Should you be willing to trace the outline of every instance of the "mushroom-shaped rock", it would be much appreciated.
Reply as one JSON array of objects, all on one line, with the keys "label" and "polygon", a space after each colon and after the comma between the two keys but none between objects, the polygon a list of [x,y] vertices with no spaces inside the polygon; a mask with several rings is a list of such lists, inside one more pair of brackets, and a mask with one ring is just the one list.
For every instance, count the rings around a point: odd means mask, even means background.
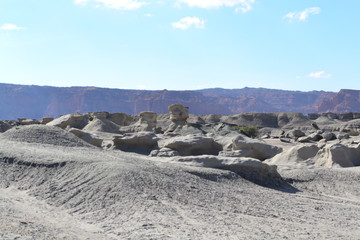
[{"label": "mushroom-shaped rock", "polygon": [[124,126],[120,128],[120,132],[124,133],[141,132],[152,132],[156,128],[157,120],[157,114],[154,112],[141,112],[139,116],[139,120],[134,124],[129,126]]},{"label": "mushroom-shaped rock", "polygon": [[72,128],[76,128],[81,129],[87,125],[89,121],[89,119],[88,115],[81,114],[77,113],[72,113],[74,114],[70,114],[62,116],[59,118],[55,119],[52,121],[46,124],[46,125],[51,126],[56,126],[61,128],[64,129],[68,128],[68,129]]},{"label": "mushroom-shaped rock", "polygon": [[213,139],[214,138],[192,135],[187,135],[185,136],[181,136],[175,137],[168,139],[163,142],[163,147],[169,148],[178,151],[181,156],[200,155],[206,154],[217,155],[222,150],[222,146]]},{"label": "mushroom-shaped rock", "polygon": [[170,120],[176,122],[184,122],[188,119],[189,115],[188,107],[186,107],[180,104],[173,104],[168,107],[168,109],[170,113]]},{"label": "mushroom-shaped rock", "polygon": [[233,145],[232,143],[233,150],[249,150],[246,157],[257,158],[255,159],[263,160],[274,157],[278,153],[282,152],[282,148],[277,147],[272,145],[270,145],[262,141],[257,139],[253,139],[242,135],[239,135],[232,140]]},{"label": "mushroom-shaped rock", "polygon": [[155,129],[153,128],[156,128],[157,119],[157,115],[155,112],[147,111],[145,112],[141,112],[140,114],[139,125],[143,126],[144,127],[143,131],[151,131]]},{"label": "mushroom-shaped rock", "polygon": [[153,150],[157,149],[158,147],[158,139],[154,133],[148,132],[140,132],[136,133],[127,133],[121,136],[115,136],[112,141],[113,141],[115,149],[119,149],[124,151],[133,152],[144,154],[148,154]]},{"label": "mushroom-shaped rock", "polygon": [[72,128],[68,130],[75,135],[85,141],[95,146],[100,147],[102,146],[103,139],[101,139],[97,137],[96,136],[82,130],[76,128]]},{"label": "mushroom-shaped rock", "polygon": [[179,132],[187,122],[186,121],[189,117],[189,113],[188,108],[180,104],[173,104],[168,107],[168,109],[170,113],[170,117],[171,123],[166,132]]}]

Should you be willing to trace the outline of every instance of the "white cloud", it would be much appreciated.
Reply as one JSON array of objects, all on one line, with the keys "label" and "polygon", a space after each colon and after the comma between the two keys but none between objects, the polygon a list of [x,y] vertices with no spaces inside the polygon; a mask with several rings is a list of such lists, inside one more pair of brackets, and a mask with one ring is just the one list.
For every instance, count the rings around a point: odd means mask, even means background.
[{"label": "white cloud", "polygon": [[203,29],[205,26],[205,20],[200,19],[196,17],[185,17],[176,22],[172,23],[172,26],[175,28],[183,30],[186,30],[193,26],[194,27],[199,29]]},{"label": "white cloud", "polygon": [[314,14],[312,15],[319,14],[320,14],[321,10],[319,7],[311,7],[313,8],[308,8],[302,11],[298,12],[290,12],[284,16],[285,19],[289,19],[289,21],[295,20],[304,21],[310,16],[308,15]]},{"label": "white cloud", "polygon": [[147,86],[142,84],[138,85],[137,84],[136,89],[144,90],[147,89]]},{"label": "white cloud", "polygon": [[148,14],[144,14],[144,17],[153,17],[153,14],[147,13]]},{"label": "white cloud", "polygon": [[196,7],[208,9],[214,8],[227,7],[236,7],[235,11],[244,13],[250,11],[252,8],[252,4],[256,1],[254,0],[178,0],[178,3],[182,3],[186,4],[191,7]]},{"label": "white cloud", "polygon": [[17,26],[18,25],[12,24],[6,23],[7,24],[3,24],[1,27],[0,25],[0,30],[24,30],[25,28]]},{"label": "white cloud", "polygon": [[90,2],[95,3],[95,7],[99,7],[99,4],[101,4],[109,8],[123,10],[132,10],[137,9],[141,7],[147,3],[135,0],[75,0],[75,4],[84,5],[85,5]]},{"label": "white cloud", "polygon": [[320,79],[320,78],[325,79],[329,78],[333,75],[327,73],[324,71],[320,71],[318,72],[310,73],[308,76],[308,77]]}]

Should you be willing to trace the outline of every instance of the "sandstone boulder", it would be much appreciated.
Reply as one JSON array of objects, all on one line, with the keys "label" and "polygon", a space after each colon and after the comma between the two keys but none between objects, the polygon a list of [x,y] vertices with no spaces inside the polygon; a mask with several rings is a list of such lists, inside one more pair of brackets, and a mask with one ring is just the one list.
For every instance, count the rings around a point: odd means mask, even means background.
[{"label": "sandstone boulder", "polygon": [[311,142],[315,142],[320,140],[323,139],[322,134],[321,132],[317,132],[310,134],[310,135],[298,138],[297,141],[303,143]]},{"label": "sandstone boulder", "polygon": [[171,123],[166,132],[177,132],[181,130],[184,125],[186,125],[187,121],[187,120],[189,117],[189,112],[188,108],[180,104],[173,104],[168,107],[168,109],[170,113],[170,117]]},{"label": "sandstone boulder", "polygon": [[325,141],[331,141],[337,139],[335,134],[333,132],[329,132],[327,131],[323,133],[321,134],[323,135],[321,135],[324,140],[325,138]]},{"label": "sandstone boulder", "polygon": [[43,119],[39,122],[44,125],[54,120],[54,118],[52,117],[46,117],[42,118]]},{"label": "sandstone boulder", "polygon": [[119,136],[115,136],[112,140],[114,144],[114,148],[117,149],[124,151],[133,152],[144,154],[148,154],[153,150],[158,149],[158,139],[154,133],[150,132],[139,132],[135,133],[127,133],[123,135]]},{"label": "sandstone boulder", "polygon": [[89,118],[88,115],[84,114],[75,113],[71,114],[70,114],[62,116],[59,118],[55,119],[52,121],[46,124],[46,125],[50,126],[54,126],[59,127],[63,129],[77,128],[80,129],[84,128],[88,123],[89,122]]},{"label": "sandstone boulder", "polygon": [[139,119],[135,124],[127,126],[121,127],[120,128],[120,132],[125,133],[140,132],[149,131],[147,132],[152,132],[156,129],[157,119],[157,114],[154,112],[141,112],[139,116]]},{"label": "sandstone boulder", "polygon": [[207,154],[218,155],[218,153],[222,150],[222,146],[219,143],[215,142],[213,138],[193,135],[188,135],[184,136],[181,136],[175,137],[168,139],[163,142],[163,147],[170,148],[170,149],[178,151],[181,156],[200,155]]},{"label": "sandstone boulder", "polygon": [[249,156],[252,152],[252,149],[240,149],[242,150],[228,151],[220,151],[218,155],[218,156],[223,157],[237,157],[237,158],[241,157],[245,157]]},{"label": "sandstone boulder", "polygon": [[40,121],[35,119],[27,119],[19,118],[18,121],[19,119],[19,124],[22,125],[29,125],[40,124]]},{"label": "sandstone boulder", "polygon": [[79,129],[75,128],[72,128],[68,130],[71,134],[72,133],[86,142],[90,143],[92,145],[99,147],[101,147],[103,142],[103,139],[101,139],[96,136]]},{"label": "sandstone boulder", "polygon": [[256,139],[252,139],[242,135],[239,135],[232,140],[232,146],[233,150],[251,150],[247,152],[249,154],[245,157],[257,158],[255,159],[263,160],[274,157],[278,153],[282,152],[282,149],[278,147],[274,146],[268,144],[263,141]]},{"label": "sandstone boulder", "polygon": [[186,107],[180,104],[173,104],[168,107],[168,109],[170,113],[170,120],[174,122],[186,122],[186,121],[189,117],[189,111],[188,107]]},{"label": "sandstone boulder", "polygon": [[105,118],[93,118],[83,129],[84,131],[93,133],[98,132],[116,133],[120,133],[120,126]]},{"label": "sandstone boulder", "polygon": [[335,167],[347,167],[360,166],[360,144],[353,146],[348,146],[338,143],[329,145],[320,150],[315,157],[315,165],[322,166],[330,168]]},{"label": "sandstone boulder", "polygon": [[127,126],[131,124],[132,118],[132,117],[124,113],[111,113],[108,118],[111,121],[120,126]]},{"label": "sandstone boulder", "polygon": [[312,158],[318,153],[319,149],[316,145],[312,144],[313,145],[297,145],[290,148],[283,152],[278,154],[272,158],[266,161],[269,163],[274,164],[291,164],[295,163],[306,162],[306,161],[310,164],[312,164],[311,159]]},{"label": "sandstone boulder", "polygon": [[150,152],[149,156],[154,157],[171,157],[178,156],[180,155],[178,151],[168,148],[162,148],[158,150],[154,150]]},{"label": "sandstone boulder", "polygon": [[274,165],[269,165],[264,163],[259,160],[251,158],[235,158],[223,157],[208,155],[203,155],[201,156],[197,156],[175,157],[170,160],[173,162],[178,162],[184,164],[201,167],[214,168],[228,170],[232,171],[238,174],[244,178],[259,184],[264,185],[273,184],[282,180],[277,171],[277,167]]},{"label": "sandstone boulder", "polygon": [[304,137],[305,135],[306,134],[302,131],[298,129],[293,129],[295,130],[290,130],[287,134],[287,136],[292,138],[297,139],[301,137]]}]

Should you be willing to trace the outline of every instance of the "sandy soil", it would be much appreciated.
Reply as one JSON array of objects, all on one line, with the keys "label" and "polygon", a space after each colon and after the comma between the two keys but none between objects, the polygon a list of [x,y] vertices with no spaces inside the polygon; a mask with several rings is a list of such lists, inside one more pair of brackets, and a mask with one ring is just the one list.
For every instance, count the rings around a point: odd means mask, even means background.
[{"label": "sandy soil", "polygon": [[63,144],[53,145],[42,143],[21,142],[0,137],[0,239],[335,239],[360,239],[360,167],[344,169],[326,169],[322,168],[304,169],[285,167],[278,170],[284,180],[281,185],[268,179],[266,186],[261,186],[244,179],[235,173],[229,171],[187,166],[162,162],[148,157],[116,151],[106,151],[84,146],[74,147]]}]

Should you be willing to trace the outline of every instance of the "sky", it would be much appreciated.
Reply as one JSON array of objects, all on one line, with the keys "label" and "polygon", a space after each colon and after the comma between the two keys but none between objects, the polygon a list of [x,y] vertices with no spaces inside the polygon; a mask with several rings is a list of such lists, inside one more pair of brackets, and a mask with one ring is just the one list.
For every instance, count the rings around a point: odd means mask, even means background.
[{"label": "sky", "polygon": [[227,88],[259,87],[276,89],[309,91],[314,90],[337,91],[341,89],[360,89],[360,0],[354,0],[153,0],[0,0],[0,83],[57,86],[90,86],[125,89],[170,90],[187,90],[220,87]]}]

